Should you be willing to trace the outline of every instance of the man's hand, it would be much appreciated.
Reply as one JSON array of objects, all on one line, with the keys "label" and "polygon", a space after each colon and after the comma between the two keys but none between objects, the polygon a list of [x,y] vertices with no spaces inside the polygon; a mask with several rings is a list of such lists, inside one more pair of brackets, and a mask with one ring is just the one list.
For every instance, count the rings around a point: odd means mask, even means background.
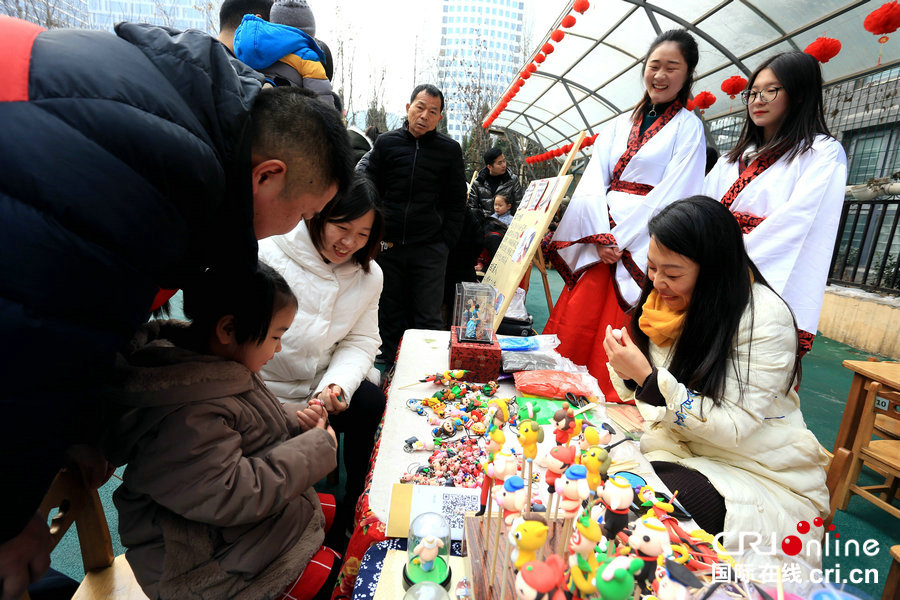
[{"label": "man's hand", "polygon": [[615,264],[622,256],[623,252],[616,246],[604,246],[599,248],[598,253],[602,261],[606,264]]},{"label": "man's hand", "polygon": [[316,397],[310,401],[308,406],[302,410],[297,410],[298,423],[303,431],[307,431],[312,428],[316,427],[319,420],[323,420],[328,416],[322,403]]},{"label": "man's hand", "polygon": [[336,384],[329,384],[316,396],[323,404],[328,414],[333,415],[339,414],[348,408],[344,397],[342,388]]},{"label": "man's hand", "polygon": [[29,584],[38,580],[46,573],[50,565],[50,550],[52,542],[47,523],[36,513],[20,534],[0,546],[0,600],[17,600],[24,592]]},{"label": "man's hand", "polygon": [[642,386],[646,379],[653,371],[649,361],[631,339],[626,329],[621,329],[621,341],[613,334],[611,326],[607,325],[603,346],[608,358],[609,364],[622,379],[630,379]]}]

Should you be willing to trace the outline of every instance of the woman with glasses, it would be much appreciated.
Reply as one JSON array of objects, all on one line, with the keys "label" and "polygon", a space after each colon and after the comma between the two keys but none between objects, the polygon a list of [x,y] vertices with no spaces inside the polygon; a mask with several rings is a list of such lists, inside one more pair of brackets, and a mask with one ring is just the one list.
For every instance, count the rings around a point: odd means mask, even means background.
[{"label": "woman with glasses", "polygon": [[767,59],[753,73],[741,99],[747,106],[747,117],[736,146],[721,158],[706,178],[702,192],[718,200],[731,210],[741,226],[748,254],[775,291],[785,299],[796,317],[801,339],[800,356],[810,351],[817,327],[827,275],[845,194],[846,174],[846,156],[841,144],[831,136],[826,125],[823,110],[821,70],[816,59],[802,52],[786,52]]},{"label": "woman with glasses", "polygon": [[607,401],[617,401],[618,397],[610,382],[602,340],[607,324],[619,329],[626,321],[625,312],[639,299],[647,265],[648,232],[646,224],[652,215],[672,201],[700,192],[705,168],[705,144],[702,122],[685,108],[699,56],[696,41],[684,29],[663,32],[650,47],[643,69],[644,95],[632,112],[623,114],[606,124],[596,141],[591,159],[550,244],[551,261],[566,283],[543,332],[556,334],[560,340],[558,351],[580,365],[585,365],[598,381]]}]

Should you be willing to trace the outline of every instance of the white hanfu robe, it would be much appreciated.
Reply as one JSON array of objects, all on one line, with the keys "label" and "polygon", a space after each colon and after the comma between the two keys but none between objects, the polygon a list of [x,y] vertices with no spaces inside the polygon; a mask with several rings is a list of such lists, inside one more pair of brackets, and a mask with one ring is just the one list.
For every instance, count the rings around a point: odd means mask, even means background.
[{"label": "white hanfu robe", "polygon": [[[749,255],[773,289],[782,296],[792,310],[800,330],[815,336],[824,295],[824,291],[845,195],[847,168],[846,155],[840,143],[830,136],[818,135],[811,149],[789,160],[783,156],[747,184],[738,194],[729,208],[745,226],[749,215],[764,219],[749,232],[752,223],[745,227],[744,241]],[[706,178],[703,193],[721,201],[740,175],[738,164],[722,156]]]},{"label": "white hanfu robe", "polygon": [[[706,147],[702,122],[692,113],[682,108],[638,150],[621,174],[620,181],[654,186],[646,195],[610,190],[614,170],[621,156],[626,152],[633,123],[630,113],[622,114],[604,128],[594,144],[592,157],[553,237],[553,242],[573,242],[601,234],[611,234],[619,250],[626,250],[642,272],[646,274],[649,239],[647,224],[650,218],[671,202],[700,193],[703,182]],[[597,242],[575,244],[557,251],[575,280],[588,268],[600,262]],[[616,267],[616,282],[622,298],[632,306],[640,297],[640,287],[621,259]],[[610,215],[616,226],[610,227]]]}]

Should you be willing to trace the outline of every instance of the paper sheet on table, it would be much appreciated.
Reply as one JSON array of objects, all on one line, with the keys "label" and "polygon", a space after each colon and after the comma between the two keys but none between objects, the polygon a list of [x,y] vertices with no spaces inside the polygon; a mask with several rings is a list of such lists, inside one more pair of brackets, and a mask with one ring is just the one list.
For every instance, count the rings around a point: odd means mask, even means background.
[{"label": "paper sheet on table", "polygon": [[479,489],[418,485],[395,483],[393,487],[386,531],[387,537],[408,537],[410,523],[419,515],[426,512],[435,512],[444,516],[450,524],[452,540],[462,540],[464,515],[468,511],[476,511],[480,508],[479,497],[480,493]]}]

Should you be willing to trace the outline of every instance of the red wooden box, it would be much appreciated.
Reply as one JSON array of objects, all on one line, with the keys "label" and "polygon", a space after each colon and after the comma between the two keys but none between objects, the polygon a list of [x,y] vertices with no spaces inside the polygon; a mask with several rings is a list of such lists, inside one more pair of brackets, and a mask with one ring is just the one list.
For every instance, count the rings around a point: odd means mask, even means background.
[{"label": "red wooden box", "polygon": [[453,326],[451,332],[449,355],[449,369],[464,369],[469,371],[464,379],[471,382],[485,383],[496,379],[499,375],[501,364],[501,349],[496,334],[492,334],[492,343],[462,342],[457,341],[457,327]]}]

